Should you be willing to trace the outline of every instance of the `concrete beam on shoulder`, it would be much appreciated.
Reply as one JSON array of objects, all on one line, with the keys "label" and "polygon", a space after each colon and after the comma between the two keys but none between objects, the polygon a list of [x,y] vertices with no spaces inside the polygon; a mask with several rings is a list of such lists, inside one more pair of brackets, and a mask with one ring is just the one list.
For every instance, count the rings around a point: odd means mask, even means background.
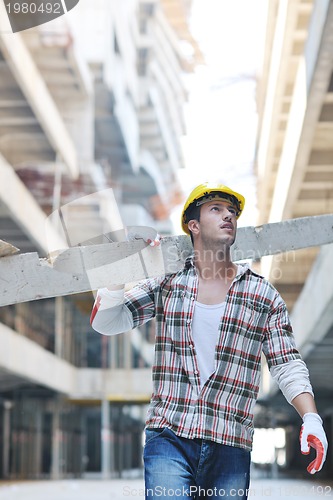
[{"label": "concrete beam on shoulder", "polygon": [[[132,283],[140,280],[177,272],[183,267],[185,259],[194,251],[189,236],[163,237],[160,247],[152,248],[141,239],[133,241],[70,247],[58,252],[49,259],[39,259],[37,253],[29,253],[0,259],[0,272],[2,276],[11,276],[11,280],[0,282],[0,306],[44,298],[67,295],[94,290],[106,286],[106,282],[114,284]],[[302,218],[256,227],[247,227],[239,228],[236,241],[232,248],[232,258],[236,261],[247,259],[257,259],[265,255],[279,254],[287,251],[327,244],[333,242],[333,214],[319,217]],[[145,228],[150,236],[153,228]],[[140,228],[141,234],[144,228]]]}]

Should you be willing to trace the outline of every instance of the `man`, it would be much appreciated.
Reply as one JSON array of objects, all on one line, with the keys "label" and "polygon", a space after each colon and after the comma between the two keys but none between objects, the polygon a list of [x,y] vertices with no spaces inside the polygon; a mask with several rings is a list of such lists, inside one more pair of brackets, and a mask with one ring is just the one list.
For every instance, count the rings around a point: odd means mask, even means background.
[{"label": "man", "polygon": [[317,413],[307,369],[296,348],[285,303],[274,287],[265,279],[252,271],[248,265],[237,265],[231,261],[230,249],[235,240],[238,219],[245,205],[245,197],[225,186],[202,184],[194,189],[185,203],[182,215],[182,229],[190,235],[194,249],[194,255],[186,261],[184,269],[177,273],[144,281],[125,294],[123,289],[99,290],[91,318],[93,328],[103,334],[111,335],[137,327],[154,317],[156,322],[155,362],[153,368],[153,392],[146,422],[146,441],[144,453],[146,498],[175,496],[198,498],[226,496],[241,499],[247,498],[253,430],[253,409],[259,389],[261,353],[265,354],[270,371],[286,398],[295,408],[303,419],[301,438],[301,453],[308,453],[311,445],[316,451],[316,458],[307,469],[312,473],[320,471],[326,456],[327,442],[321,419]]}]

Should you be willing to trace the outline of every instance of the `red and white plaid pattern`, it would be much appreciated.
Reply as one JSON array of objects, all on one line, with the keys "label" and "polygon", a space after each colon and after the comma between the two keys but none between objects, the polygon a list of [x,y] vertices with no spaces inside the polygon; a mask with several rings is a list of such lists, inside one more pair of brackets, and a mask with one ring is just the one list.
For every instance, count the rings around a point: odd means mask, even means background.
[{"label": "red and white plaid pattern", "polygon": [[153,392],[146,422],[147,427],[169,427],[177,434],[186,438],[201,438],[251,450],[253,433],[253,408],[257,398],[260,380],[261,352],[265,354],[269,367],[301,358],[296,348],[288,313],[284,302],[278,292],[268,281],[245,266],[236,277],[227,294],[225,312],[221,319],[219,336],[215,354],[215,371],[201,389],[198,365],[191,331],[191,327],[198,287],[198,275],[190,257],[181,272],[158,279],[152,279],[144,281],[125,294],[125,304],[133,316],[134,327],[138,327],[155,316],[156,326],[155,358],[153,368]]}]

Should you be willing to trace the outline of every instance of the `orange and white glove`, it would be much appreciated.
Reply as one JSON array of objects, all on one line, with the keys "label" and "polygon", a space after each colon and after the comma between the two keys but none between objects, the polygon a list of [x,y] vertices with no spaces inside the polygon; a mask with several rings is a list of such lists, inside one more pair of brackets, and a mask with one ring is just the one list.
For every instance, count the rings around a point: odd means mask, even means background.
[{"label": "orange and white glove", "polygon": [[300,433],[300,445],[302,454],[310,454],[310,447],[314,448],[316,452],[316,458],[311,462],[307,468],[307,470],[311,475],[321,470],[325,461],[327,452],[328,444],[321,417],[315,413],[305,413],[303,417],[303,424]]},{"label": "orange and white glove", "polygon": [[159,246],[161,243],[161,237],[157,232],[157,234],[153,240],[148,239],[147,242],[148,244],[149,242],[150,246],[154,247],[155,246]]}]

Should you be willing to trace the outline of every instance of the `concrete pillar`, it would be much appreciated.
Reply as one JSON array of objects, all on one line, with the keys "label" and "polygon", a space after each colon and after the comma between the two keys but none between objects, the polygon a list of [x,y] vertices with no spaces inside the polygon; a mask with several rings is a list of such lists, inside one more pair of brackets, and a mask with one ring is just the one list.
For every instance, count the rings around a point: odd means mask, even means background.
[{"label": "concrete pillar", "polygon": [[110,428],[110,403],[105,397],[101,404],[101,459],[102,479],[109,479],[111,475],[111,451]]},{"label": "concrete pillar", "polygon": [[113,369],[117,368],[117,354],[118,350],[117,348],[118,336],[114,335],[109,338],[109,347],[110,345],[109,354],[109,366],[112,370]]},{"label": "concrete pillar", "polygon": [[11,401],[5,401],[3,407],[4,414],[3,415],[3,425],[2,438],[3,442],[2,457],[3,467],[2,474],[3,478],[9,477],[9,462],[10,440],[11,431],[10,426],[10,412],[13,405]]},{"label": "concrete pillar", "polygon": [[333,439],[333,414],[332,412],[328,418],[327,424],[327,428],[330,423],[330,429],[327,433],[327,437],[329,445],[328,448],[328,454],[327,458],[328,466],[328,477],[333,477],[333,447],[329,444],[332,443]]},{"label": "concrete pillar", "polygon": [[102,369],[107,369],[108,367],[109,355],[108,357],[109,343],[109,338],[103,335],[101,339],[101,365]]},{"label": "concrete pillar", "polygon": [[131,369],[132,363],[132,351],[131,336],[127,334],[125,334],[124,337],[124,368]]},{"label": "concrete pillar", "polygon": [[122,478],[124,469],[124,453],[125,441],[124,436],[125,438],[125,432],[124,419],[123,410],[124,406],[122,404],[119,408],[118,418],[119,420],[118,424],[119,432],[119,477]]},{"label": "concrete pillar", "polygon": [[52,446],[51,457],[52,455],[51,462],[51,479],[55,480],[60,478],[61,474],[61,439],[60,416],[60,402],[57,400],[54,401],[52,420]]},{"label": "concrete pillar", "polygon": [[15,311],[14,326],[15,331],[21,334],[24,334],[24,330],[23,328],[24,322],[23,315],[24,317],[24,312],[25,304],[21,303],[17,303],[15,307]]},{"label": "concrete pillar", "polygon": [[[276,479],[278,478],[278,474],[277,455],[277,450],[275,446],[274,455],[274,460],[271,467],[271,475],[272,479]],[[276,429],[276,420],[274,412],[274,410],[271,410],[270,413],[270,425],[272,429]]]},{"label": "concrete pillar", "polygon": [[37,403],[35,416],[36,418],[35,424],[36,428],[35,443],[35,448],[34,467],[35,471],[34,472],[35,477],[37,478],[41,476],[42,468],[42,445],[43,437],[42,432],[43,416],[43,412],[42,405]]},{"label": "concrete pillar", "polygon": [[59,357],[59,358],[63,358],[64,349],[63,348],[63,342],[64,320],[64,297],[56,297],[55,300],[55,355]]},{"label": "concrete pillar", "polygon": [[87,470],[89,462],[88,450],[87,441],[87,418],[85,412],[81,412],[80,415],[81,440],[81,457],[80,476],[83,477]]},{"label": "concrete pillar", "polygon": [[[52,210],[53,212],[59,209],[61,204],[61,198],[62,176],[62,167],[61,158],[59,154],[57,154],[56,157],[56,161],[54,165],[54,182],[53,191]],[[61,228],[57,226],[56,230],[61,231]],[[60,218],[56,220],[60,226]]]}]

